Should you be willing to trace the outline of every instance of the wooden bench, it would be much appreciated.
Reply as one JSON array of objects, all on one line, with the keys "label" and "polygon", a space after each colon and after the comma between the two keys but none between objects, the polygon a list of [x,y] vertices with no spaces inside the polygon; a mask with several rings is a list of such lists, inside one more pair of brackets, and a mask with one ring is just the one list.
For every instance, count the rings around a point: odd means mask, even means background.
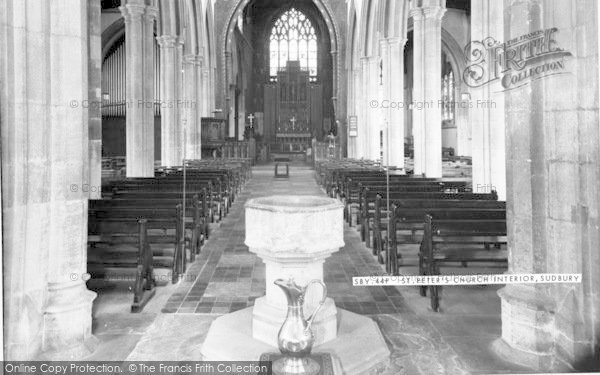
[{"label": "wooden bench", "polygon": [[[373,227],[374,247],[373,251],[380,263],[385,263],[387,272],[391,274],[397,275],[401,257],[397,250],[400,244],[420,244],[424,227],[424,214],[431,214],[438,215],[443,218],[449,215],[460,218],[468,218],[477,215],[486,215],[491,218],[506,219],[506,202],[493,200],[404,200],[396,201],[391,204],[389,227],[388,233],[388,222],[382,218],[387,218],[387,213],[382,205],[383,200],[379,198],[376,202],[376,210]],[[383,233],[387,234],[387,242],[383,237]],[[385,257],[381,254],[385,252]]]},{"label": "wooden bench", "polygon": [[[185,271],[187,261],[186,250],[186,242],[191,244],[193,240],[188,236],[186,240],[182,216],[182,206],[179,204],[164,216],[158,210],[153,216],[145,217],[147,232],[147,242],[152,246],[153,262],[154,267],[170,269],[172,273],[172,282],[176,283]],[[111,207],[104,207],[91,210],[88,219],[88,236],[102,235],[106,238],[120,237],[121,228],[141,219],[136,212],[121,210],[112,211]],[[89,253],[88,266],[95,274],[99,274],[108,267],[126,268],[132,262],[127,252],[128,248],[121,248],[117,243],[112,246],[104,246],[101,252],[93,251]],[[111,245],[111,241],[104,241],[106,245]],[[91,249],[98,249],[97,245]]]},{"label": "wooden bench", "polygon": [[[92,254],[97,251],[105,247],[118,248],[121,252],[125,252],[126,256],[122,256],[119,262],[112,262],[111,267],[131,268],[131,279],[134,280],[133,287],[134,296],[130,311],[136,313],[142,311],[147,302],[154,296],[155,292],[156,282],[153,273],[153,256],[151,247],[148,241],[147,226],[147,220],[139,219],[141,220],[125,222],[119,224],[118,232],[113,231],[117,228],[97,228],[92,235],[88,235],[88,253]],[[100,273],[95,272],[93,266],[87,270],[93,278],[98,277]],[[109,229],[108,234],[101,229]],[[88,256],[88,264],[91,263]],[[107,276],[104,274],[100,274],[100,276]]]},{"label": "wooden bench", "polygon": [[[468,263],[481,262],[507,263],[507,254],[506,250],[507,238],[506,220],[491,218],[488,214],[472,215],[467,219],[449,214],[439,220],[431,215],[425,215],[424,222],[425,222],[424,233],[419,252],[419,275],[440,275],[440,268],[449,263],[467,265]],[[429,286],[432,310],[438,312],[439,308],[440,292],[441,286]],[[421,295],[425,296],[427,287],[420,287]]]},{"label": "wooden bench", "polygon": [[[395,191],[389,193],[390,203],[399,200],[444,200],[452,200],[456,201],[465,200],[490,200],[497,201],[497,192],[487,193],[478,193],[462,192],[456,193],[434,192],[413,192]],[[365,243],[368,248],[372,246],[370,233],[372,228],[370,220],[374,218],[375,208],[375,201],[378,195],[383,196],[383,192],[371,191],[367,188],[364,192],[362,199],[362,203],[360,215],[361,231],[361,238]],[[383,206],[387,206],[385,203]]]},{"label": "wooden bench", "polygon": [[[151,209],[155,208],[172,209],[183,202],[181,193],[164,192],[142,191],[122,191],[114,191],[110,198],[94,201],[90,201],[89,206],[90,210],[94,208],[105,206],[120,207],[131,210],[138,208],[141,209]],[[193,222],[195,227],[199,229],[200,233],[208,240],[210,233],[208,223],[214,220],[211,216],[213,213],[212,209],[208,207],[206,195],[191,194],[186,196],[185,212],[186,220],[186,226],[189,221]]]},{"label": "wooden bench", "polygon": [[[353,210],[358,208],[357,224],[362,224],[360,214],[366,201],[362,197],[367,197],[366,202],[372,205],[377,194],[387,195],[388,188],[391,195],[395,195],[400,192],[413,193],[430,193],[434,192],[443,193],[468,193],[466,186],[466,181],[447,181],[435,179],[430,180],[418,178],[402,181],[393,181],[387,184],[368,182],[359,182],[355,193],[349,192],[351,199],[346,203],[347,215],[351,226]],[[352,196],[357,197],[352,200]]]},{"label": "wooden bench", "polygon": [[[171,194],[183,198],[183,181],[169,181],[163,178],[161,179],[154,178],[152,179],[129,179],[113,183],[111,193],[113,197],[119,194],[130,193],[148,196],[154,193],[158,196],[165,194]],[[227,191],[223,191],[219,182],[212,179],[208,180],[196,181],[186,181],[186,195],[190,196],[197,194],[206,204],[210,211],[208,212],[211,222],[215,222],[215,213],[219,222],[225,215],[227,210],[226,206],[228,202],[226,198]]]},{"label": "wooden bench", "polygon": [[[152,201],[135,202],[108,199],[96,201],[90,204],[89,212],[95,219],[144,218],[151,219],[153,224],[157,220],[164,223],[165,229],[173,229],[173,221],[177,219],[177,214],[176,207],[181,203],[172,201],[155,204],[151,207],[146,206]],[[207,238],[208,230],[206,220],[202,214],[202,211],[197,200],[190,206],[186,206],[185,223],[185,242],[189,245],[190,253],[190,261],[194,261],[196,255],[200,253],[201,248]]]}]

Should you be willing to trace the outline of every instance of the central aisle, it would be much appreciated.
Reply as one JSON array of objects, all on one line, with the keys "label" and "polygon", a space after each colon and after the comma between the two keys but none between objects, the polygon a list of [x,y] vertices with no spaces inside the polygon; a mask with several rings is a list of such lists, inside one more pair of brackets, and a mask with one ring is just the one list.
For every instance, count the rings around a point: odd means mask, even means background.
[{"label": "central aisle", "polygon": [[[173,287],[173,292],[159,314],[149,305],[145,313],[107,316],[96,322],[95,334],[103,341],[102,349],[91,359],[95,360],[120,359],[134,361],[196,361],[201,359],[200,353],[210,325],[218,316],[253,305],[256,298],[265,294],[265,268],[261,261],[244,246],[244,205],[247,200],[256,197],[282,194],[325,195],[314,179],[314,171],[306,167],[292,166],[289,179],[274,179],[272,166],[254,167],[252,178],[237,199],[226,218],[213,229],[212,235],[194,264],[190,266],[185,279]],[[419,296],[416,288],[399,289],[394,287],[351,287],[351,277],[383,274],[382,268],[361,241],[355,228],[346,225],[344,231],[345,246],[326,260],[324,270],[329,296],[333,298],[337,307],[364,315],[368,315],[377,322],[391,352],[391,366],[384,375],[448,373],[453,374],[519,372],[519,368],[497,358],[490,349],[492,342],[501,335],[498,299],[482,298],[476,287],[468,290],[463,297],[443,314],[428,311],[428,299]]]},{"label": "central aisle", "polygon": [[[244,245],[245,231],[245,215],[244,204],[249,199],[263,196],[278,195],[312,195],[325,196],[324,192],[316,183],[313,170],[303,166],[291,166],[289,178],[274,178],[273,165],[253,168],[253,176],[245,188],[243,193],[238,196],[226,218],[213,231],[198,260],[191,266],[184,279],[162,309],[163,313],[201,313],[224,314],[251,306],[256,298],[265,295],[265,269],[261,259],[249,252],[248,247]],[[383,269],[364,248],[356,231],[346,227],[345,236],[346,246],[326,261],[324,272],[329,294],[334,300],[337,306],[361,314],[374,314],[408,312],[405,301],[395,287],[356,288],[351,286],[351,277],[362,275],[382,275]]]}]

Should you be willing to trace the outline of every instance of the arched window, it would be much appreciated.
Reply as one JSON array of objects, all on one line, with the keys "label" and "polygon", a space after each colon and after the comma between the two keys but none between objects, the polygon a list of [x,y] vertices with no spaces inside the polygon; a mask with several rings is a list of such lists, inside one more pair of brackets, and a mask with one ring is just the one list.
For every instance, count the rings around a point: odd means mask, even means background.
[{"label": "arched window", "polygon": [[447,55],[443,52],[443,57],[445,62],[442,73],[442,99],[443,103],[442,110],[442,121],[448,125],[453,124],[455,116],[455,105],[456,101],[455,94],[455,82],[454,73],[451,65],[449,61],[447,61]]},{"label": "arched window", "polygon": [[293,8],[292,8],[280,16],[273,26],[270,37],[270,77],[277,77],[277,71],[286,67],[288,61],[299,61],[302,69],[308,70],[311,78],[315,79],[317,75],[317,39],[315,30],[311,22],[305,14]]},{"label": "arched window", "polygon": [[443,91],[442,95],[443,99],[443,113],[442,113],[444,121],[454,121],[455,98],[454,81],[454,76],[452,70],[443,77]]}]

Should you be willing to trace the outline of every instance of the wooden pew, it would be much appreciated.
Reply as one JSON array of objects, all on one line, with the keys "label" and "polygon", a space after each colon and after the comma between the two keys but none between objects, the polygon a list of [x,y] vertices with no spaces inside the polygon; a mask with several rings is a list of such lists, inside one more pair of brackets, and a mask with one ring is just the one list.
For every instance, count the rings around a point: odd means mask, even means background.
[{"label": "wooden pew", "polygon": [[[162,202],[158,204],[151,201],[139,203],[126,200],[98,200],[90,204],[89,212],[97,219],[112,219],[140,217],[151,219],[154,224],[155,220],[162,222],[166,229],[174,229],[173,223],[177,216],[176,207],[181,203],[177,202]],[[206,235],[208,231],[205,217],[202,215],[202,211],[196,198],[190,206],[186,206],[185,223],[185,240],[190,249],[190,261],[194,261],[196,255],[200,253],[201,247],[207,238]],[[153,203],[152,207],[146,206]]]},{"label": "wooden pew", "polygon": [[[113,207],[120,207],[125,210],[139,210],[148,209],[151,211],[156,208],[167,209],[172,209],[182,202],[182,197],[179,193],[143,191],[114,191],[111,198],[104,199],[100,200],[90,201],[89,205],[89,209],[99,208],[108,206]],[[207,206],[205,195],[193,194],[186,197],[185,211],[186,221],[186,227],[192,227],[189,223],[193,223],[193,228],[198,228],[200,234],[207,240],[210,235],[208,222],[211,222],[211,211]]]},{"label": "wooden pew", "polygon": [[[440,268],[449,263],[457,263],[464,264],[478,262],[496,262],[507,263],[507,254],[506,250],[507,238],[506,220],[491,218],[486,214],[480,215],[473,215],[468,219],[448,215],[442,219],[433,218],[432,215],[425,215],[425,220],[424,234],[419,253],[419,274],[424,275],[440,275]],[[431,307],[434,311],[439,312],[440,286],[430,286]],[[425,295],[426,287],[421,287],[421,294]]]},{"label": "wooden pew", "polygon": [[[148,232],[147,241],[152,247],[153,262],[154,268],[166,268],[172,270],[172,282],[176,283],[185,271],[187,261],[186,252],[186,240],[182,215],[182,204],[178,205],[165,215],[160,211],[155,211],[154,215],[145,218]],[[119,210],[112,212],[111,207],[91,209],[88,220],[88,235],[95,236],[99,234],[109,238],[118,238],[122,226],[124,227],[140,220],[139,213],[125,210]],[[127,253],[127,249],[117,246],[104,248],[104,253],[93,253],[87,264],[93,269],[95,266],[123,268],[130,264],[130,259]]]},{"label": "wooden pew", "polygon": [[[462,192],[456,193],[434,192],[414,192],[394,191],[389,193],[390,202],[401,200],[451,200],[497,200],[497,194],[494,190],[492,193],[478,193]],[[371,191],[367,188],[363,191],[361,210],[361,238],[365,243],[367,247],[371,248],[371,219],[373,219],[375,210],[375,201],[378,195],[384,196],[382,191]]]},{"label": "wooden pew", "polygon": [[385,251],[385,261],[387,273],[398,274],[399,261],[401,257],[397,251],[399,244],[420,244],[424,228],[424,215],[429,214],[442,218],[457,218],[466,219],[481,216],[489,218],[505,220],[506,216],[506,202],[501,201],[487,200],[480,201],[476,200],[448,201],[403,200],[394,202],[391,207],[389,227],[389,233],[386,223],[381,224],[380,233],[383,231],[387,233],[388,239],[387,243],[380,237],[376,239],[376,247],[375,252],[378,256],[380,263],[383,263],[382,253],[384,245],[389,243],[389,247]]},{"label": "wooden pew", "polygon": [[[127,257],[123,256],[120,261],[111,263],[111,267],[115,267],[130,268],[133,281],[134,279],[133,289],[134,295],[131,307],[131,311],[135,313],[141,312],[149,300],[154,296],[155,292],[156,282],[153,273],[153,256],[151,247],[148,241],[147,226],[147,220],[141,219],[139,220],[119,223],[119,228],[97,228],[92,235],[88,235],[88,253],[92,254],[99,251],[107,247],[119,249],[127,255]],[[88,268],[92,278],[103,277],[107,275],[94,271],[94,260],[91,260],[93,266]],[[102,229],[108,229],[107,233]],[[88,264],[90,264],[89,256],[88,258]]]},{"label": "wooden pew", "polygon": [[[165,179],[152,178],[154,179],[129,179],[116,182],[112,184],[111,193],[105,195],[114,197],[128,193],[138,194],[141,196],[149,196],[155,193],[158,198],[167,198],[162,194],[172,194],[173,196],[183,198],[183,182],[168,181]],[[224,214],[221,210],[223,194],[219,183],[218,183],[212,179],[200,181],[192,181],[186,182],[186,196],[198,195],[203,203],[203,207],[209,208],[206,212],[207,217],[210,217],[210,222],[215,222],[215,211],[220,220]]]},{"label": "wooden pew", "polygon": [[[415,179],[400,181],[393,181],[389,183],[389,190],[392,195],[398,192],[424,193],[429,192],[458,193],[468,193],[466,181],[449,181],[434,179],[427,179],[413,178]],[[359,213],[363,212],[363,205],[366,203],[363,197],[367,197],[368,203],[373,204],[375,198],[377,194],[387,195],[388,183],[372,182],[363,182],[358,183],[357,192],[352,195],[357,196],[356,201],[351,201],[348,208],[350,220],[352,216],[352,209],[357,207]],[[357,224],[362,224],[361,215],[357,215]],[[368,197],[369,192],[372,194]]]},{"label": "wooden pew", "polygon": [[[362,190],[366,187],[373,187],[377,188],[383,186],[384,190],[388,183],[386,176],[380,176],[375,178],[348,177],[343,181],[338,183],[334,190],[338,191],[337,197],[341,199],[345,206],[345,210],[347,213],[347,220],[352,226],[351,213],[357,206],[360,207]],[[436,179],[410,178],[403,176],[391,176],[389,180],[390,187],[399,186],[411,187],[415,191],[424,191],[428,188],[432,188],[435,191],[441,191],[441,187],[436,186],[442,182]],[[420,185],[424,188],[419,190]]]}]

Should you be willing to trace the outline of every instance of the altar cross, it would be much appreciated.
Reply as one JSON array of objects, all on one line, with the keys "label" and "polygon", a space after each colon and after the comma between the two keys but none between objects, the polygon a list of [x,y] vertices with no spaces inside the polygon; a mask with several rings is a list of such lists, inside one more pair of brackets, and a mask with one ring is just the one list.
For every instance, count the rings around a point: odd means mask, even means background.
[{"label": "altar cross", "polygon": [[253,122],[255,118],[256,117],[252,114],[251,113],[248,117],[248,118],[250,122],[250,127],[253,127]]},{"label": "altar cross", "polygon": [[295,125],[297,121],[294,115],[290,120],[290,121],[292,124],[292,130],[295,130]]}]

